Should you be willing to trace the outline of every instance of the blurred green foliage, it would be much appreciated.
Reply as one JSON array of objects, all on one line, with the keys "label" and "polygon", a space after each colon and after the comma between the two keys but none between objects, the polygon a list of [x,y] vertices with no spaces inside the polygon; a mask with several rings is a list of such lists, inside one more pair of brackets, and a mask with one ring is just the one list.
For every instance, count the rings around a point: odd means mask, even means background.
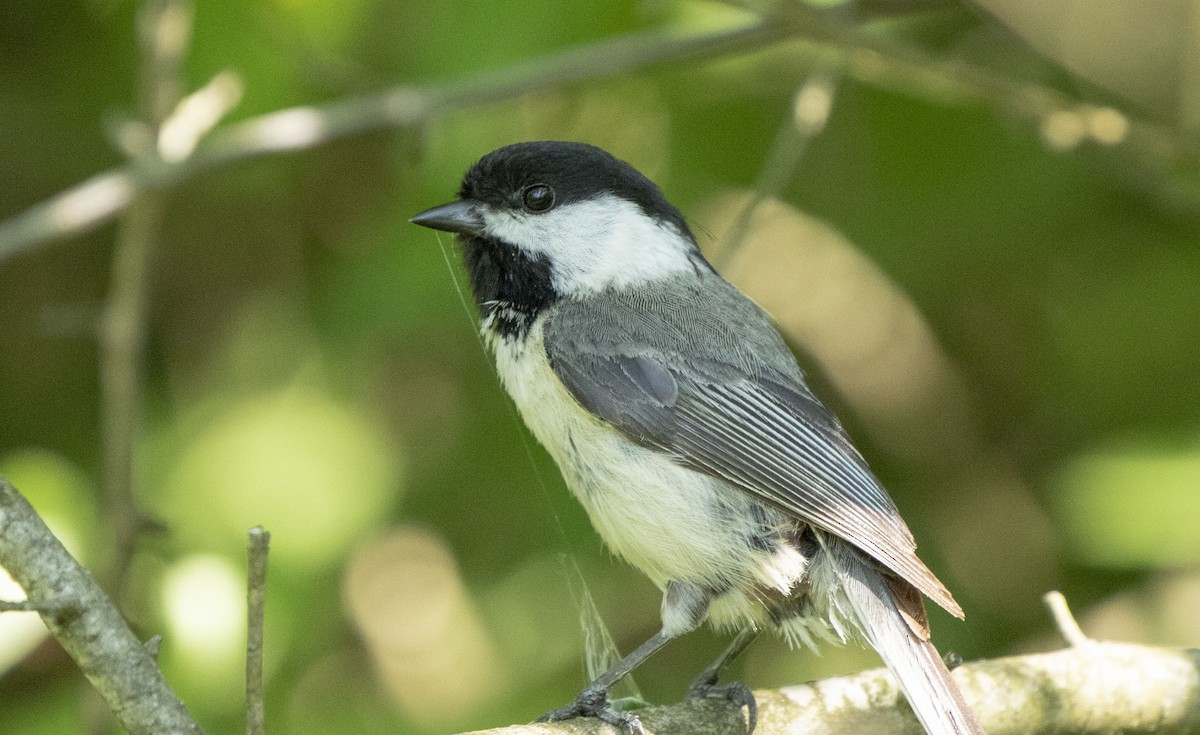
[{"label": "blurred green foliage", "polygon": [[[144,636],[163,632],[163,670],[209,733],[236,732],[239,726],[245,530],[260,523],[274,534],[267,608],[268,723],[275,732],[432,733],[528,720],[571,697],[583,682],[581,628],[560,554],[573,557],[618,645],[627,650],[657,628],[657,590],[605,553],[550,462],[515,419],[475,335],[473,309],[452,243],[406,223],[409,215],[452,197],[465,167],[492,148],[521,139],[572,138],[603,145],[647,172],[697,225],[702,245],[712,246],[710,197],[753,186],[796,90],[812,73],[812,48],[798,40],[730,58],[706,58],[448,112],[415,131],[385,131],[207,173],[163,194],[167,209],[154,260],[138,471],[143,503],[167,528],[142,538],[123,607]],[[850,77],[838,78],[832,115],[780,199],[842,232],[923,315],[963,392],[973,444],[914,422],[917,452],[902,450],[856,410],[857,397],[832,395],[910,523],[927,559],[964,603],[966,625],[934,612],[939,644],[972,659],[1052,643],[1038,597],[1056,585],[1081,609],[1103,611],[1109,599],[1171,600],[1175,582],[1195,579],[1200,552],[1200,247],[1187,163],[1122,144],[1054,150],[1032,119]],[[233,68],[247,88],[234,119],[405,83],[439,84],[627,32],[663,27],[693,32],[747,20],[742,11],[704,1],[449,3],[426,0],[222,0],[198,4],[184,78],[189,91]],[[112,537],[102,505],[96,325],[109,284],[114,225],[0,261],[0,467],[90,564],[110,558]],[[135,108],[138,62],[133,1],[8,2],[0,17],[0,220],[122,160],[105,131]],[[882,37],[1025,82],[1111,101],[1028,50],[986,18],[947,2],[913,21],[882,23]],[[64,655],[48,642],[10,658],[0,683],[0,732],[57,733],[83,730],[82,681]],[[817,658],[764,640],[748,654],[743,673],[758,687],[870,666],[873,657],[854,648]],[[724,642],[706,631],[671,646],[639,674],[650,700],[672,700]],[[1190,627],[1146,624],[1104,631],[1182,645],[1200,638],[1195,614]]]}]

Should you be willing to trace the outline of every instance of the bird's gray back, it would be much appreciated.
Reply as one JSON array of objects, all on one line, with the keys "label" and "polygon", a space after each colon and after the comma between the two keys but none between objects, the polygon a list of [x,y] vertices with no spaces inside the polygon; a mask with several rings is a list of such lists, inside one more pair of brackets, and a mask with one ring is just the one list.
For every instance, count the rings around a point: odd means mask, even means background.
[{"label": "bird's gray back", "polygon": [[808,389],[797,363],[768,317],[759,307],[712,271],[700,270],[637,287],[560,300],[546,312],[543,343],[553,372],[583,406],[639,444],[664,450],[684,465],[721,478],[758,499],[850,541],[957,616],[962,612],[950,594],[915,554],[915,541],[894,505],[834,417]]}]

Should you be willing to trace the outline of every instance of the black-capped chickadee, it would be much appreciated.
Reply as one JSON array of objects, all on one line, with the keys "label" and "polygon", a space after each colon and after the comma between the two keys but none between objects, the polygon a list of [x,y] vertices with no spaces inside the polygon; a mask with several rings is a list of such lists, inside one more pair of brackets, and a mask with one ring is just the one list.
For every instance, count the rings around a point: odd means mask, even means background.
[{"label": "black-capped chickadee", "polygon": [[411,222],[458,234],[488,345],[494,352],[500,378],[535,437],[547,448],[610,550],[640,569],[663,591],[662,630],[584,688],[574,703],[543,716],[548,721],[591,715],[635,733],[643,731],[636,716],[611,707],[608,690],[668,641],[709,621],[719,628],[740,631],[726,652],[693,682],[688,695],[726,697],[747,707],[751,731],[756,717],[754,698],[743,684],[720,684],[718,674],[764,627],[780,631],[791,643],[858,639],[870,644],[893,671],[917,717],[931,735],[983,733],[931,641],[922,594],[961,619],[964,613],[944,586],[916,555],[914,539],[894,505],[835,417],[817,400],[767,314],[712,269],[682,216],[653,183],[626,163],[593,146],[565,141],[512,144],[484,156],[465,174],[457,201],[420,213]]}]

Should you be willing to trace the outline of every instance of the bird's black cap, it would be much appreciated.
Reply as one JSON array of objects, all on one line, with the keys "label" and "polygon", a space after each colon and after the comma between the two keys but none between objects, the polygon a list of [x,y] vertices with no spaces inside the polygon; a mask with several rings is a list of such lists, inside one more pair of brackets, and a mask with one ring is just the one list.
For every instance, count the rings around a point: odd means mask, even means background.
[{"label": "bird's black cap", "polygon": [[606,194],[618,196],[636,204],[649,216],[671,223],[682,233],[691,237],[683,216],[666,198],[655,184],[630,165],[598,147],[578,142],[536,141],[513,144],[500,148],[484,156],[465,174],[459,193],[461,200],[483,202],[500,207],[519,206],[521,191],[530,185],[543,184],[553,188],[556,203],[560,204],[591,199]]}]

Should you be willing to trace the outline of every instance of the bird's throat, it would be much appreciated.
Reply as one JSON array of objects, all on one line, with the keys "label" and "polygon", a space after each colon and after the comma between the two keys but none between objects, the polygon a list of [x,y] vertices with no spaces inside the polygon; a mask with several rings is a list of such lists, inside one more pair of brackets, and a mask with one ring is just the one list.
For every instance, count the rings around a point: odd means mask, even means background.
[{"label": "bird's throat", "polygon": [[530,255],[519,248],[494,238],[478,237],[465,237],[462,242],[464,260],[482,319],[502,337],[523,336],[532,322],[542,310],[555,302],[559,297],[553,286],[551,266],[546,257]]}]

